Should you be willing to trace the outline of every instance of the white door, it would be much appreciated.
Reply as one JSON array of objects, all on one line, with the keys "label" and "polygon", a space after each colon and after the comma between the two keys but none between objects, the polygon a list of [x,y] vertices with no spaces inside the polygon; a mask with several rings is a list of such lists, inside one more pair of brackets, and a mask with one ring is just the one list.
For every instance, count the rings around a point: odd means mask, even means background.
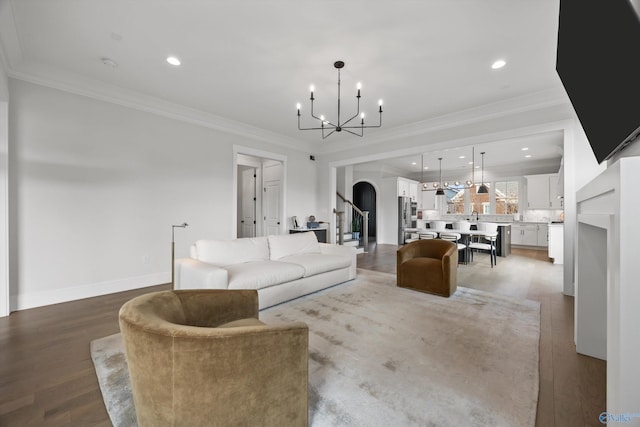
[{"label": "white door", "polygon": [[275,235],[280,234],[280,225],[281,221],[280,216],[280,181],[270,181],[265,183],[263,200],[264,204],[264,215],[266,235]]},{"label": "white door", "polygon": [[241,175],[241,234],[239,237],[256,237],[256,170],[253,168],[242,170]]},{"label": "white door", "polygon": [[282,220],[281,216],[282,205],[281,207],[282,197],[281,191],[283,172],[283,163],[279,161],[265,161],[263,165],[263,214],[265,235],[275,235],[280,234]]}]

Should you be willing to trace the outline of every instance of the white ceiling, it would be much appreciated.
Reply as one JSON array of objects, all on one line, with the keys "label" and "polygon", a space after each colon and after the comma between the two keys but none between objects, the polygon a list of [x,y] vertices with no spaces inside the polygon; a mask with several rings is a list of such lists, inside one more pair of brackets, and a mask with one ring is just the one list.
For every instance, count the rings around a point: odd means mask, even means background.
[{"label": "white ceiling", "polygon": [[[477,181],[481,176],[481,168],[484,164],[485,176],[498,177],[510,177],[531,174],[559,172],[563,150],[563,135],[561,131],[532,134],[524,137],[506,139],[472,146],[433,151],[419,152],[413,155],[362,163],[354,165],[354,171],[374,171],[393,176],[402,176],[421,181],[438,181],[440,168],[443,174],[443,180],[458,180],[463,181],[470,177],[474,165]],[[485,153],[483,162],[481,152]],[[441,165],[438,158],[442,158]]]},{"label": "white ceiling", "polygon": [[[343,115],[355,110],[355,83],[362,82],[362,109],[374,118],[378,98],[384,99],[384,131],[440,116],[537,92],[563,89],[554,69],[559,0],[516,1],[512,0],[426,0],[422,1],[342,0],[197,1],[161,0],[0,0],[0,34],[4,60],[10,76],[63,88],[75,88],[81,93],[101,93],[103,97],[143,99],[166,105],[186,107],[194,114],[257,128],[290,143],[322,140],[316,132],[298,132],[295,107],[297,101],[303,104],[303,126],[312,124],[307,120],[309,85],[315,84],[316,112],[332,117],[335,113],[337,75],[332,63],[343,59],[342,83]],[[558,143],[556,134],[534,136],[546,157]],[[324,145],[337,148],[358,138],[344,133],[325,140]],[[164,61],[169,54],[179,57],[183,65],[174,68]],[[492,71],[491,64],[500,57],[508,62],[504,68]],[[119,64],[115,69],[104,65],[100,59],[106,56]],[[514,162],[504,147],[499,150],[505,162]],[[499,151],[488,146],[487,152]]]}]

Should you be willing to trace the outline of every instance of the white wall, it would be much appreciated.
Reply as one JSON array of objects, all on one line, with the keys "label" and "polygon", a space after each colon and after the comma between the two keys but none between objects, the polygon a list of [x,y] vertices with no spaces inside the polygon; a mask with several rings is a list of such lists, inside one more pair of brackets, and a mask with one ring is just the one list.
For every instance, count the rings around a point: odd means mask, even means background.
[{"label": "white wall", "polygon": [[573,296],[575,291],[575,257],[577,216],[576,203],[576,192],[583,186],[605,169],[605,163],[599,166],[579,121],[575,118],[568,123],[565,131],[564,146],[564,234],[563,294]]},{"label": "white wall", "polygon": [[10,188],[10,241],[12,310],[20,309],[144,286],[170,282],[171,225],[188,222],[189,228],[176,230],[176,257],[188,256],[188,245],[200,238],[226,239],[233,235],[235,203],[233,196],[233,145],[238,144],[286,155],[288,160],[287,212],[293,215],[316,210],[313,191],[316,181],[315,165],[307,163],[308,154],[270,145],[214,130],[16,80],[10,79],[11,100],[9,116]]}]

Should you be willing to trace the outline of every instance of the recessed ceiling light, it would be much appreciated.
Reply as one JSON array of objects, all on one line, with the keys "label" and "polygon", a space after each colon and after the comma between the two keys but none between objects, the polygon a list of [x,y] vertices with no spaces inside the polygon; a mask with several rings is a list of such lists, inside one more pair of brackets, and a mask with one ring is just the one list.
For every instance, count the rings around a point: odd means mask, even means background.
[{"label": "recessed ceiling light", "polygon": [[523,151],[527,151],[528,149],[528,147],[524,147],[520,149]]},{"label": "recessed ceiling light", "polygon": [[459,156],[459,159],[464,159],[465,157],[466,156],[463,155]]},{"label": "recessed ceiling light", "polygon": [[425,170],[429,169],[429,167],[427,166],[425,166],[424,169]]},{"label": "recessed ceiling light", "polygon": [[529,155],[525,155],[525,158],[530,158],[533,156]]},{"label": "recessed ceiling light", "polygon": [[469,161],[468,164],[471,165],[473,164],[473,161]]},{"label": "recessed ceiling light", "polygon": [[166,61],[170,64],[175,66],[179,66],[181,63],[179,59],[175,57],[171,56],[169,57],[167,57]]},{"label": "recessed ceiling light", "polygon": [[504,60],[500,59],[501,60],[497,60],[491,65],[492,69],[499,69],[505,66],[506,64],[506,62]]},{"label": "recessed ceiling light", "polygon": [[417,162],[413,162],[410,164],[414,165],[417,165]]},{"label": "recessed ceiling light", "polygon": [[480,168],[480,166],[478,165],[476,166],[474,167],[476,168]]}]

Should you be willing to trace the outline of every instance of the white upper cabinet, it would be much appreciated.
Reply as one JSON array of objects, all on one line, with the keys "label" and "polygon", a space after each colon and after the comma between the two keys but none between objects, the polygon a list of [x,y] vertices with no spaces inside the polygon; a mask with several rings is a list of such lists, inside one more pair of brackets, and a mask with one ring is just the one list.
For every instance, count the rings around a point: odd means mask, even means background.
[{"label": "white upper cabinet", "polygon": [[550,176],[550,180],[549,187],[550,188],[549,195],[552,210],[553,209],[564,209],[563,202],[564,202],[562,190],[563,186],[559,186],[559,181],[560,177],[556,174]]},{"label": "white upper cabinet", "polygon": [[409,184],[409,194],[413,202],[418,202],[418,187],[419,183],[414,181],[410,181]]},{"label": "white upper cabinet", "polygon": [[398,177],[397,181],[398,191],[397,195],[400,196],[409,196],[409,184],[407,180]]},{"label": "white upper cabinet", "polygon": [[397,196],[404,196],[411,197],[411,201],[418,202],[418,188],[419,182],[415,181],[404,178],[398,177],[397,180]]},{"label": "white upper cabinet", "polygon": [[563,209],[562,198],[558,197],[563,195],[558,194],[558,174],[545,174],[541,175],[534,175],[526,176],[527,182],[527,208],[532,209]]}]

